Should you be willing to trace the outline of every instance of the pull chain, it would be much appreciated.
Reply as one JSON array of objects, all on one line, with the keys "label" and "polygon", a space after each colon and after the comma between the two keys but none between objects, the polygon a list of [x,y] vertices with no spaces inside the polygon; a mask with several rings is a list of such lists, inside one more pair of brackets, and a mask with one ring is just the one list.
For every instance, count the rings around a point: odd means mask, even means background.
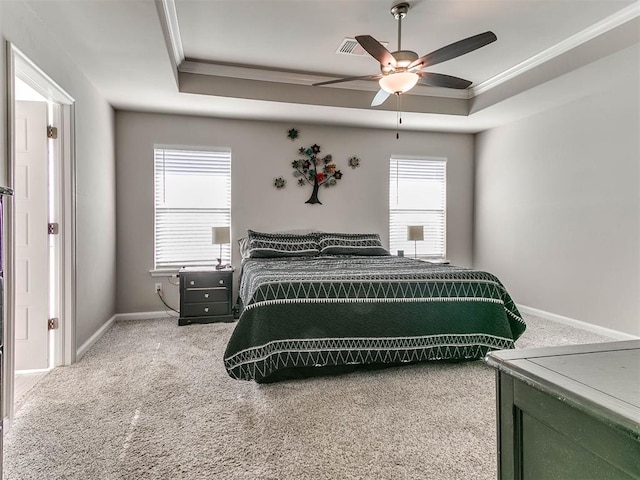
[{"label": "pull chain", "polygon": [[397,112],[396,119],[396,139],[399,140],[399,128],[402,123],[401,113],[400,108],[400,94],[396,94],[397,108],[396,107]]},{"label": "pull chain", "polygon": [[397,109],[396,116],[396,139],[399,139],[399,112]]}]

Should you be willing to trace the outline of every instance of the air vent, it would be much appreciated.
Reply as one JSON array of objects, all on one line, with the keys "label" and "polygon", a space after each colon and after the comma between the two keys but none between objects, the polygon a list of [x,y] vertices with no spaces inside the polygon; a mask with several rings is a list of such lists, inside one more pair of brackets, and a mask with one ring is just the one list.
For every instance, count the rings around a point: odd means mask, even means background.
[{"label": "air vent", "polygon": [[[335,53],[339,54],[357,56],[364,56],[368,55],[367,53],[354,38],[344,38]],[[383,46],[388,47],[388,42],[380,42]]]}]

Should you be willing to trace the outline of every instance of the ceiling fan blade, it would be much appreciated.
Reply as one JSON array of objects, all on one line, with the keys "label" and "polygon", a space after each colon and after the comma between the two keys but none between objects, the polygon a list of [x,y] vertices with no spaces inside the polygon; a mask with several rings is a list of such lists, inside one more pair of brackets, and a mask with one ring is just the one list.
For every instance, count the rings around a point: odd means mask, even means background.
[{"label": "ceiling fan blade", "polygon": [[312,86],[320,86],[333,84],[351,81],[357,80],[374,79],[378,79],[383,75],[379,74],[374,75],[370,75],[353,77],[349,77],[333,80],[320,82],[312,84]]},{"label": "ceiling fan blade", "polygon": [[410,64],[407,68],[411,70],[416,68],[420,69],[446,61],[471,52],[477,49],[487,45],[497,40],[497,36],[492,31],[488,31],[483,33],[455,42],[430,53],[419,58]]},{"label": "ceiling fan blade", "polygon": [[377,60],[379,61],[381,65],[396,67],[396,60],[390,52],[372,36],[366,35],[355,36],[356,41],[362,46],[362,48]]},{"label": "ceiling fan blade", "polygon": [[467,89],[473,82],[457,77],[448,75],[429,72],[420,72],[420,83],[422,83],[431,86],[458,89]]},{"label": "ceiling fan blade", "polygon": [[377,93],[373,99],[371,103],[371,106],[378,106],[385,102],[390,95],[391,94],[382,89],[380,89]]}]

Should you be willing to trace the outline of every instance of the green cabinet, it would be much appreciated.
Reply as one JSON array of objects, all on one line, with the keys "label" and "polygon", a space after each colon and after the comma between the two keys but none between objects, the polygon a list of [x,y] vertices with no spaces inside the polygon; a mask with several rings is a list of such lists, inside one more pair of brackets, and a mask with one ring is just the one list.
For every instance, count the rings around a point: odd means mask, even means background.
[{"label": "green cabinet", "polygon": [[498,431],[498,478],[504,480],[599,480],[640,479],[640,341],[630,341],[492,352],[487,357],[486,362],[496,369],[497,417]]}]

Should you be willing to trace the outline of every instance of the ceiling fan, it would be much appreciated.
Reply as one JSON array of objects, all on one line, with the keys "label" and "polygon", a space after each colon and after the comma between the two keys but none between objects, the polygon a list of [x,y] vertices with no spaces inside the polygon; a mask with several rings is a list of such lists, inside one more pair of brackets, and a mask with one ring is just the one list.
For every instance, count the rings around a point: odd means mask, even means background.
[{"label": "ceiling fan", "polygon": [[467,89],[473,82],[457,77],[443,74],[421,71],[426,68],[474,51],[497,40],[496,36],[493,32],[489,31],[455,42],[432,52],[421,57],[414,51],[402,50],[401,43],[402,19],[406,16],[410,6],[407,2],[395,5],[390,12],[398,22],[398,50],[392,53],[373,37],[368,35],[362,35],[354,37],[365,51],[380,62],[381,74],[350,77],[316,83],[313,86],[319,86],[364,79],[377,79],[381,88],[370,105],[375,106],[382,104],[391,94],[399,95],[408,91],[419,82],[425,85],[457,89]]}]

